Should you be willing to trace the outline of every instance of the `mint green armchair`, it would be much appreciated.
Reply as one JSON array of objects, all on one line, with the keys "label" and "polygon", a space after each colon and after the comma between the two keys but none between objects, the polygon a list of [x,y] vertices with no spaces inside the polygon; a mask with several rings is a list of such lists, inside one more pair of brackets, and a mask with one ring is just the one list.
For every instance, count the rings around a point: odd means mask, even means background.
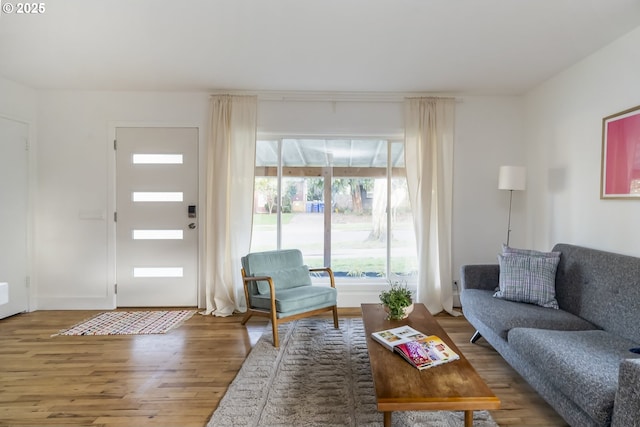
[{"label": "mint green armchair", "polygon": [[[278,323],[316,315],[328,311],[333,311],[334,328],[338,328],[337,295],[333,273],[329,267],[315,268],[310,268],[303,263],[302,253],[296,249],[250,253],[241,259],[242,265],[242,275],[247,306],[247,311],[242,321],[243,326],[254,314],[271,319],[273,334],[273,345],[279,348]],[[321,272],[328,275],[330,282],[330,286],[312,285],[310,273]]]}]

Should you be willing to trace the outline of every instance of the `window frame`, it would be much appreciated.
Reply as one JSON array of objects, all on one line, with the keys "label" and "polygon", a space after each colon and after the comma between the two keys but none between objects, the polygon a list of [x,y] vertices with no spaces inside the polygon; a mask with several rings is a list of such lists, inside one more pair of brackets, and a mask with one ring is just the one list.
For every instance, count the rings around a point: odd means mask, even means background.
[{"label": "window frame", "polygon": [[[391,161],[391,150],[394,143],[404,144],[404,137],[396,135],[392,136],[337,136],[311,135],[302,136],[257,134],[256,143],[268,141],[277,143],[278,166],[255,166],[254,178],[277,178],[277,200],[282,200],[283,192],[282,184],[283,178],[292,177],[298,177],[305,178],[318,177],[324,178],[324,200],[331,200],[331,186],[333,177],[346,178],[368,178],[385,177],[387,181],[387,207],[391,201],[391,182],[394,177],[401,177],[406,179],[406,166],[400,167],[388,167]],[[387,147],[387,167],[310,166],[283,166],[283,152],[284,140],[346,140],[384,140]],[[417,273],[408,275],[400,275],[391,273],[391,253],[392,249],[390,235],[392,231],[392,215],[386,215],[386,231],[387,235],[385,251],[385,276],[381,277],[368,276],[364,277],[349,277],[348,281],[336,276],[336,286],[365,292],[374,290],[378,292],[387,287],[389,282],[398,281],[406,282],[410,288],[415,290],[417,283]],[[330,265],[331,253],[331,209],[324,209],[324,255],[325,265]],[[281,203],[276,203],[276,249],[282,249],[282,211]],[[361,173],[362,169],[376,172],[365,175]],[[300,169],[304,170],[303,174],[299,173]]]}]

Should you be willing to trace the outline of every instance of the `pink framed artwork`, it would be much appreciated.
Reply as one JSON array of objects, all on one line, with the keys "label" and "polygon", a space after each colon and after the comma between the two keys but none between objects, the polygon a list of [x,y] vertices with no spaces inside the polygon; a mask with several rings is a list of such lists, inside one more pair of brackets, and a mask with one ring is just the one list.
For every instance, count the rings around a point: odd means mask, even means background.
[{"label": "pink framed artwork", "polygon": [[604,118],[603,121],[601,183],[601,199],[640,199],[640,106],[638,106]]}]

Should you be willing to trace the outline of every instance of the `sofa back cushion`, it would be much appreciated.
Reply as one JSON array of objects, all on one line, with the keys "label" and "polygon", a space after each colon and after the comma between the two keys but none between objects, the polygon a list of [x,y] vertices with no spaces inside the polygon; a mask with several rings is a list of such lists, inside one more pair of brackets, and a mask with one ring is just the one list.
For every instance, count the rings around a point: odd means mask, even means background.
[{"label": "sofa back cushion", "polygon": [[566,244],[556,244],[552,250],[562,252],[556,275],[556,298],[561,309],[568,311],[607,331],[636,342],[640,343],[640,329],[638,325],[640,313],[640,258],[628,256]]},{"label": "sofa back cushion", "polygon": [[[260,252],[251,253],[242,258],[242,264],[247,276],[269,276],[273,278],[275,289],[287,289],[295,287],[312,285],[308,267],[303,264],[303,258],[300,250],[294,249]],[[251,288],[253,294],[257,293],[264,295],[269,293],[269,286],[267,281],[257,281]]]}]

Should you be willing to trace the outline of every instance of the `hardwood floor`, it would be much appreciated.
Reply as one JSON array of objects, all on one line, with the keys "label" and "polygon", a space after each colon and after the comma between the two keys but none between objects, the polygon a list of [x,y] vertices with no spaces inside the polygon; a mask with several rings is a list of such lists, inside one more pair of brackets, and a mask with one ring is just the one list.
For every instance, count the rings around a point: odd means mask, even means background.
[{"label": "hardwood floor", "polygon": [[[173,426],[177,427],[204,426],[249,352],[267,324],[263,319],[251,319],[246,327],[240,324],[241,315],[225,318],[195,315],[180,327],[164,335],[106,336],[67,337],[51,335],[98,312],[92,311],[37,311],[0,320],[0,426]],[[474,345],[467,342],[474,330],[463,317],[438,316],[439,321],[502,402],[502,408],[491,413],[500,426],[567,426],[562,420],[483,339]],[[359,309],[341,310],[341,316],[359,316]]]}]

